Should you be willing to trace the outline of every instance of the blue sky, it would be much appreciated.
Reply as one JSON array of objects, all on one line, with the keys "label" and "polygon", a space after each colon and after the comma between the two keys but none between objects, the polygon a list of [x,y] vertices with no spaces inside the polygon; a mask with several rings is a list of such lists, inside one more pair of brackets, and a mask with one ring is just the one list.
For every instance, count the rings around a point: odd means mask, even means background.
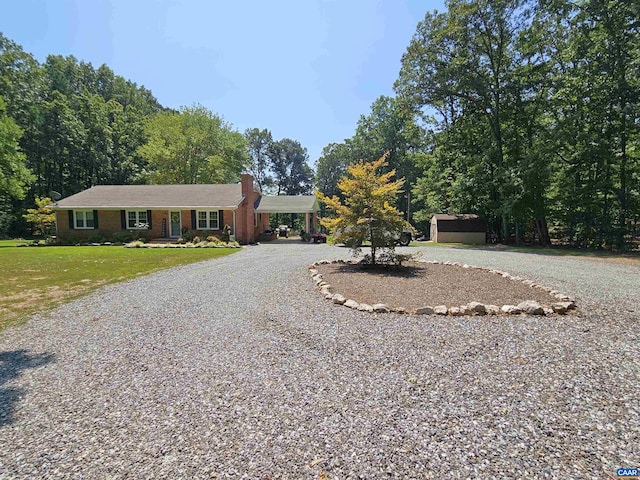
[{"label": "blue sky", "polygon": [[150,89],[162,105],[174,108],[199,103],[222,116],[240,131],[252,127],[269,128],[275,139],[292,138],[308,149],[311,164],[315,163],[325,145],[331,142],[340,142],[353,135],[358,117],[369,112],[371,103],[380,95],[393,95],[392,87],[400,67],[400,60],[419,22],[427,11],[445,9],[442,0],[98,0],[8,0],[3,3],[0,31],[42,61],[50,54],[72,55],[97,67],[105,63],[118,74]]}]

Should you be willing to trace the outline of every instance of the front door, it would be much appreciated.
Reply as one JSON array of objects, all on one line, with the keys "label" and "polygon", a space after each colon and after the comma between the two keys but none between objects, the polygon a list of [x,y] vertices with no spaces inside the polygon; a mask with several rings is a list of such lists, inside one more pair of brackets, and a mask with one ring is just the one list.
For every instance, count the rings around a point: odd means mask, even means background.
[{"label": "front door", "polygon": [[170,238],[177,238],[181,236],[181,211],[169,211],[170,223]]}]

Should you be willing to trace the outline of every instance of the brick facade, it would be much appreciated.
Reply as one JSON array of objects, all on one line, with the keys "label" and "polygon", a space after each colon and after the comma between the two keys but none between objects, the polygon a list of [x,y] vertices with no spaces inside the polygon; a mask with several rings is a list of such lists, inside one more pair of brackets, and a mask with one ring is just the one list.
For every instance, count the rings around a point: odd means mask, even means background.
[{"label": "brick facade", "polygon": [[[149,240],[159,238],[177,238],[187,231],[194,231],[197,236],[203,238],[210,234],[221,238],[224,225],[229,225],[236,240],[241,244],[253,243],[257,241],[261,232],[269,229],[269,211],[256,212],[256,205],[264,200],[254,186],[253,177],[248,174],[242,174],[240,184],[232,184],[216,186],[204,185],[142,186],[138,189],[134,186],[97,186],[62,200],[56,210],[57,234],[61,240],[76,241],[92,241],[111,240],[122,241],[128,236],[135,238],[143,237]],[[164,208],[152,208],[146,210],[149,229],[136,229],[128,227],[128,211],[140,211],[144,209],[117,209],[117,205],[135,205],[137,204],[165,205]],[[210,229],[202,230],[198,228],[197,211],[211,211],[206,207],[186,210],[187,205],[208,205],[227,205],[223,208],[217,207],[219,224],[217,230]],[[95,205],[97,209],[92,211],[96,228],[86,229],[74,228],[73,212],[91,209],[88,205]],[[180,211],[181,226],[179,235],[171,235],[171,213],[175,211]],[[148,196],[148,192],[155,192],[151,202]],[[313,231],[317,221],[313,213]],[[171,208],[171,204],[183,207]]]},{"label": "brick facade", "polygon": [[[128,233],[133,237],[140,236],[148,239],[159,238],[170,238],[170,211],[176,210],[158,209],[156,210],[147,210],[147,217],[150,225],[150,229],[131,229],[126,226],[127,214],[125,210],[94,210],[94,216],[97,220],[97,228],[89,229],[82,229],[72,228],[72,221],[69,216],[70,210],[56,210],[57,236],[63,240],[87,240],[94,239],[98,241],[101,237],[108,239],[119,233]],[[261,215],[263,224],[254,226],[255,203],[261,195],[254,190],[253,179],[251,175],[243,174],[241,178],[241,186],[243,197],[242,202],[235,212],[235,239],[241,243],[251,243],[255,242],[260,231],[268,227],[268,215]],[[195,231],[198,236],[213,235],[221,237],[224,226],[229,225],[233,230],[234,220],[234,210],[219,210],[219,228],[215,230],[208,229],[204,230],[199,229],[195,210],[180,210],[181,224],[181,234],[186,231]]]},{"label": "brick facade", "polygon": [[[130,233],[133,237],[137,235],[148,239],[159,238],[170,238],[170,210],[151,210],[151,220],[149,229],[135,229],[123,228],[122,210],[94,210],[94,218],[96,215],[98,228],[88,229],[71,228],[69,216],[69,210],[56,210],[57,237],[64,240],[88,240],[92,238],[97,239],[101,236],[109,241],[117,233]],[[219,228],[215,230],[201,230],[197,228],[197,222],[193,224],[193,215],[191,210],[181,210],[181,234],[186,231],[195,230],[197,235],[214,235],[220,238],[225,225],[233,226],[233,211],[226,210],[222,212],[222,216],[219,220]]]},{"label": "brick facade", "polygon": [[254,205],[260,194],[255,191],[252,176],[244,173],[241,177],[241,183],[243,199],[236,213],[236,240],[241,243],[251,243],[255,242],[258,236],[259,226],[254,226],[255,218],[255,210]]}]

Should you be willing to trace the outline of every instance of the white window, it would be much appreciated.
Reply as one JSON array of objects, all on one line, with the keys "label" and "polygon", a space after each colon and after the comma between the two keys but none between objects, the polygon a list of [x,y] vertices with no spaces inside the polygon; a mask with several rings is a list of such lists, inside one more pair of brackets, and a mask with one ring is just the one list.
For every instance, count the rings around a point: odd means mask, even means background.
[{"label": "white window", "polygon": [[219,226],[218,211],[197,211],[197,230],[219,230]]},{"label": "white window", "polygon": [[128,229],[148,229],[148,218],[146,210],[140,210],[138,211],[127,211],[127,225]]},{"label": "white window", "polygon": [[94,214],[93,210],[81,210],[79,211],[74,211],[74,224],[76,229],[95,229],[95,223]]}]

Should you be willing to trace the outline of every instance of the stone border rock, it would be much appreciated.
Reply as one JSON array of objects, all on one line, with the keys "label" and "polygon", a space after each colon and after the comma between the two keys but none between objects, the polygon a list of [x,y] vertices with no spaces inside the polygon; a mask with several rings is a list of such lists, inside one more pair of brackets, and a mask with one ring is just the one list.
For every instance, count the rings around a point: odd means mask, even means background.
[{"label": "stone border rock", "polygon": [[409,311],[402,307],[391,308],[381,303],[371,305],[364,303],[359,303],[352,299],[347,299],[343,295],[331,291],[331,285],[324,281],[323,275],[314,267],[325,264],[354,264],[358,262],[350,262],[343,260],[320,260],[308,266],[310,275],[324,297],[336,304],[361,311],[373,313],[392,313],[422,315],[460,316],[495,315],[514,315],[523,314],[547,316],[566,313],[577,308],[575,301],[568,296],[550,288],[496,269],[489,269],[456,262],[429,260],[417,261],[421,263],[449,265],[469,269],[483,270],[510,280],[521,282],[525,285],[543,290],[556,298],[558,302],[548,305],[542,305],[532,300],[527,300],[515,305],[487,305],[473,301],[466,305],[447,307],[446,305],[426,306]]}]

